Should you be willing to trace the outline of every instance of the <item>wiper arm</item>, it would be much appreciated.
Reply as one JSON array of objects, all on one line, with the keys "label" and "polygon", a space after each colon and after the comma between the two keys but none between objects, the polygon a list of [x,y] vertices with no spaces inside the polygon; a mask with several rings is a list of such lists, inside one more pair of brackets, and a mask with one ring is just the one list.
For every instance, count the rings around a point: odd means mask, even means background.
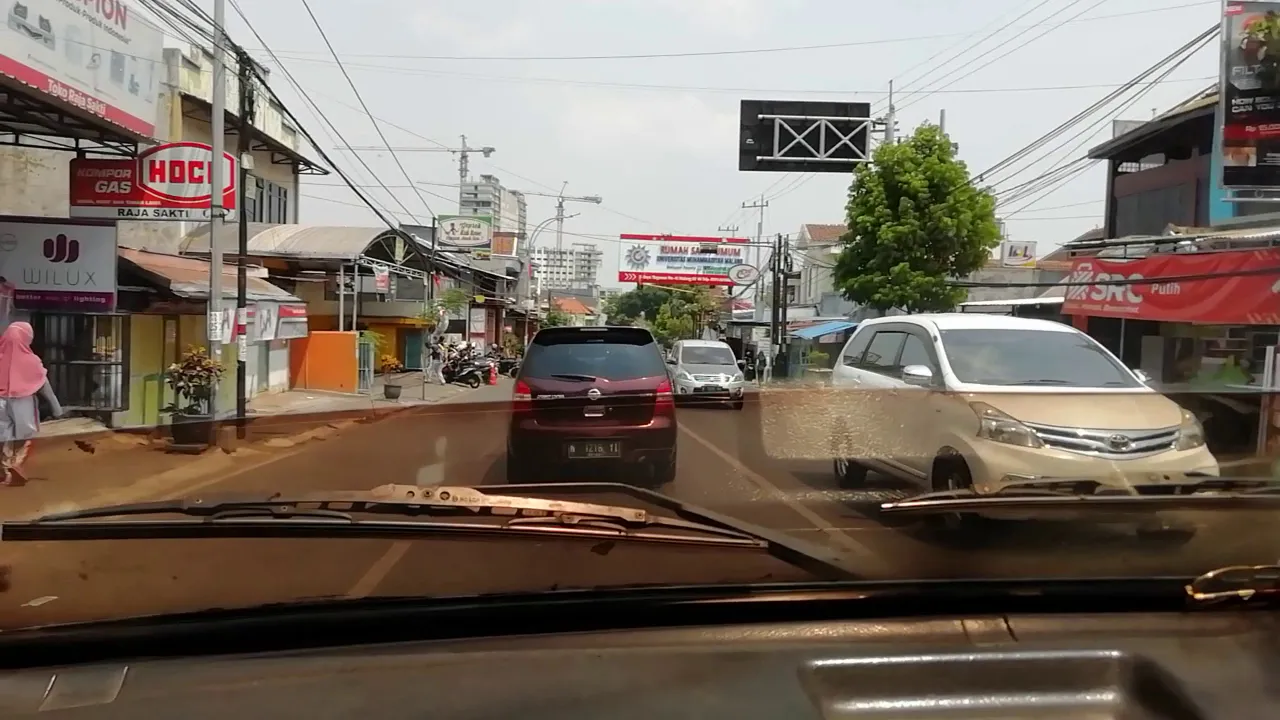
[{"label": "wiper arm", "polygon": [[1246,601],[1261,597],[1280,595],[1280,565],[1260,565],[1256,566],[1230,566],[1217,569],[1200,576],[1184,587],[1188,595],[1196,603],[1209,604],[1230,600],[1242,600]]},{"label": "wiper arm", "polygon": [[595,382],[599,381],[599,377],[587,374],[565,373],[553,373],[548,376],[557,379],[587,382]]},{"label": "wiper arm", "polygon": [[1121,486],[1092,479],[1052,479],[1019,481],[1006,484],[994,492],[981,494],[972,489],[933,492],[881,504],[880,511],[885,514],[939,514],[1009,509],[1041,508],[1060,511],[1088,507],[1120,512],[1133,511],[1230,508],[1239,506],[1280,505],[1280,487],[1267,478],[1226,478],[1187,475],[1159,484]]},{"label": "wiper arm", "polygon": [[[430,487],[388,484],[367,491],[315,493],[289,497],[203,499],[197,498],[99,507],[45,515],[32,520],[29,524],[51,526],[77,521],[160,515],[178,515],[201,518],[212,522],[245,519],[318,519],[356,523],[358,514],[410,517],[485,516],[505,519],[497,527],[549,526],[614,528],[621,532],[629,528],[664,527],[729,538],[755,541],[750,534],[712,525],[656,515],[637,508],[520,496],[496,495],[465,487]],[[0,530],[13,528],[14,524],[2,523]]]},{"label": "wiper arm", "polygon": [[[293,496],[195,498],[91,508],[47,515],[32,520],[0,522],[0,542],[122,539],[316,537],[418,538],[434,534],[478,533],[578,537],[754,549],[828,579],[863,579],[862,562],[770,529],[759,527],[634,486],[614,483],[563,483],[506,487],[508,494],[490,494],[468,487],[430,487],[388,484],[367,491],[318,493]],[[626,495],[669,512],[669,517],[634,507],[559,500],[513,493],[598,494]],[[361,514],[379,519],[360,519]]]}]

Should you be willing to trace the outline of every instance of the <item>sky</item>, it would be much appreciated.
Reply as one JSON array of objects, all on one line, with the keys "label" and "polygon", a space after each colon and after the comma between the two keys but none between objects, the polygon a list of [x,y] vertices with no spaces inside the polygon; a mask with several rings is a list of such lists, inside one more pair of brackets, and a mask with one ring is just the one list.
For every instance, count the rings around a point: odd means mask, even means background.
[{"label": "sky", "polygon": [[[493,174],[512,189],[535,192],[601,196],[602,205],[570,204],[566,241],[595,242],[604,253],[603,282],[616,278],[618,233],[728,234],[754,235],[759,215],[741,205],[765,198],[764,234],[795,233],[804,223],[842,223],[849,175],[748,173],[737,170],[738,114],[741,99],[865,101],[882,114],[892,81],[901,133],[946,114],[946,129],[974,174],[995,165],[1134,77],[1218,21],[1219,0],[802,0],[422,0],[307,0],[360,96],[351,87],[300,0],[236,0],[263,43],[227,4],[231,37],[272,70],[272,87],[341,168],[362,186],[374,181],[285,78],[285,67],[350,146],[384,146],[379,129],[393,148],[457,147],[463,134],[470,145],[496,148],[490,159],[472,155],[471,175]],[[988,179],[1002,190],[1032,180],[1110,137],[1112,119],[1145,119],[1214,84],[1217,48],[1211,43],[1134,103],[1115,102],[1024,161]],[[1102,165],[1045,192],[1001,207],[1011,239],[1035,241],[1041,254],[1101,223],[1105,185]],[[359,152],[361,158],[419,220],[456,211],[458,167],[450,152]],[[380,222],[336,176],[303,179],[301,215],[306,224],[377,226]],[[554,216],[554,199],[530,196],[529,223]],[[366,189],[376,203],[397,211],[395,218],[412,222],[385,190]],[[555,241],[545,232],[537,244]]]}]

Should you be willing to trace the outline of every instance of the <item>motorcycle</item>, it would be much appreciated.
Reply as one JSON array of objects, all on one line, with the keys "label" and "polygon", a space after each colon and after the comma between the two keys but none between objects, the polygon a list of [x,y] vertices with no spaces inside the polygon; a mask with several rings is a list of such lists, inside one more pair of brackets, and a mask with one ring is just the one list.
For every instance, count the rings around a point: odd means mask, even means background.
[{"label": "motorcycle", "polygon": [[479,387],[484,381],[488,368],[488,364],[479,362],[468,358],[460,358],[445,364],[441,371],[446,383],[463,383],[474,389]]},{"label": "motorcycle", "polygon": [[497,359],[499,374],[515,378],[519,370],[521,359],[517,357],[502,357]]}]

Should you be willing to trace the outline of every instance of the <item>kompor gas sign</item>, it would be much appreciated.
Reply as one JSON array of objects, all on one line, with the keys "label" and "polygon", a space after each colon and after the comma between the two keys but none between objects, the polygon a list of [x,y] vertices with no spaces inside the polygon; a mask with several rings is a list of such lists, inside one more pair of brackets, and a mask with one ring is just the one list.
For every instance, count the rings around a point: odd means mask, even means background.
[{"label": "kompor gas sign", "polygon": [[[206,221],[210,219],[212,149],[207,143],[179,142],[156,146],[144,152],[136,159],[72,159],[70,169],[70,216],[75,217],[107,218],[121,220]],[[233,155],[225,152],[222,159],[223,183],[222,199],[227,219],[232,219],[236,206],[237,165]]]}]

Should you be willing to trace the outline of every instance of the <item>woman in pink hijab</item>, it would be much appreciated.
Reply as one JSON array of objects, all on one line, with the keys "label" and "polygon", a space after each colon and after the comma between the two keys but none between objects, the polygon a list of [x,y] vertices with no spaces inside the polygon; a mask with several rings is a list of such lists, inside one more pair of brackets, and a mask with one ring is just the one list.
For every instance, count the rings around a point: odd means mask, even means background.
[{"label": "woman in pink hijab", "polygon": [[47,402],[55,417],[62,415],[62,408],[47,380],[47,373],[40,358],[30,349],[34,334],[32,326],[26,322],[13,322],[0,335],[0,444],[0,470],[4,474],[0,484],[12,486],[25,484],[26,478],[22,471],[31,443],[39,428],[39,410],[36,398],[37,393]]}]

